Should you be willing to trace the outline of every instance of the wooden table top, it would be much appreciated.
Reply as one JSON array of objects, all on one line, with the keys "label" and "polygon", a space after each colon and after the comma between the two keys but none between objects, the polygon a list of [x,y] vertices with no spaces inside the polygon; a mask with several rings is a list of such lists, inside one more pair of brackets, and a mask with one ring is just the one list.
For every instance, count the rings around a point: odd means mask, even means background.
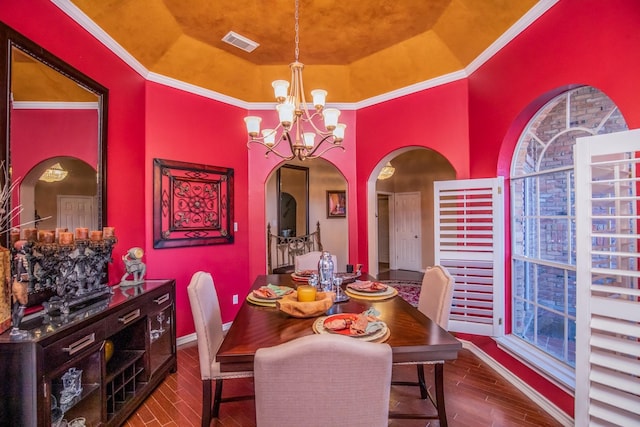
[{"label": "wooden table top", "polygon": [[[456,359],[458,351],[463,347],[458,340],[399,296],[380,301],[351,298],[346,302],[334,304],[327,314],[346,313],[359,313],[373,307],[380,312],[380,319],[386,323],[390,331],[390,337],[386,342],[392,347],[394,363],[417,363]],[[221,371],[253,370],[253,358],[257,349],[274,346],[300,337],[314,334],[312,326],[316,318],[301,319],[292,317],[272,307],[264,307],[251,304],[245,300],[217,353],[216,359],[220,364]],[[262,275],[257,277],[252,286],[252,290],[269,284],[296,287],[299,283],[293,281],[288,273],[281,275]]]}]

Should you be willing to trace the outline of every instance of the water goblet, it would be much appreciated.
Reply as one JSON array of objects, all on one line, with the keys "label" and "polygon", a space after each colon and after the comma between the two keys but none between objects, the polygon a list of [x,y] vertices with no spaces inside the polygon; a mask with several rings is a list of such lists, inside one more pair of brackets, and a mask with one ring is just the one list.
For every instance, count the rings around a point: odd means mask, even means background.
[{"label": "water goblet", "polygon": [[333,284],[335,288],[336,297],[335,300],[337,302],[343,301],[345,296],[343,293],[342,287],[343,279],[342,277],[334,277],[333,280]]}]

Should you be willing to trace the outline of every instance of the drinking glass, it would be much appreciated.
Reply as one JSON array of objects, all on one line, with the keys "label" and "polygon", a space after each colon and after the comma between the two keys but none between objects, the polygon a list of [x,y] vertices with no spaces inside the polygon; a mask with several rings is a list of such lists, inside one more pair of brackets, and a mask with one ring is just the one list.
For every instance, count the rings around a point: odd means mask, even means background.
[{"label": "drinking glass", "polygon": [[333,280],[333,284],[335,288],[336,297],[336,301],[338,301],[342,300],[343,296],[342,288],[343,278],[341,277],[334,277]]}]

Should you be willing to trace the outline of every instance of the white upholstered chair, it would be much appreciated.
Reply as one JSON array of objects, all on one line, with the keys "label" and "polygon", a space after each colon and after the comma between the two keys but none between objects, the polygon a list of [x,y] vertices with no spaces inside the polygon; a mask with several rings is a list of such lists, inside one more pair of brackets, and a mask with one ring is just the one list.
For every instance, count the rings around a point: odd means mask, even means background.
[{"label": "white upholstered chair", "polygon": [[[196,330],[200,368],[203,390],[202,427],[209,427],[212,418],[217,418],[221,402],[243,400],[253,398],[253,396],[237,396],[222,398],[223,379],[250,377],[254,374],[250,371],[236,372],[220,372],[219,363],[215,362],[216,353],[224,338],[218,297],[211,274],[200,271],[193,275],[187,289]],[[212,382],[215,382],[215,395],[212,403]]]},{"label": "white upholstered chair", "polygon": [[257,349],[254,360],[254,377],[257,427],[320,427],[337,426],[366,427],[387,426],[388,422],[392,356],[391,347],[387,344],[373,343],[335,334],[308,335],[274,347]]},{"label": "white upholstered chair", "polygon": [[[318,251],[313,251],[305,254],[299,255],[295,257],[295,271],[298,272],[305,270],[317,270],[319,261],[322,254],[322,252]],[[334,264],[334,271],[337,271],[338,266],[337,261],[336,255],[332,255],[332,259]]]},{"label": "white upholstered chair", "polygon": [[[448,329],[451,305],[455,280],[444,267],[437,265],[432,267],[428,267],[424,274],[418,304],[418,310],[434,321],[441,327],[446,330]],[[418,382],[396,381],[391,382],[395,385],[419,386],[421,397],[423,399],[429,398],[435,404],[433,397],[429,395],[426,384],[423,364],[417,364],[417,370]],[[436,393],[443,393],[443,390],[438,390],[436,385]],[[444,407],[440,409],[444,412]]]}]

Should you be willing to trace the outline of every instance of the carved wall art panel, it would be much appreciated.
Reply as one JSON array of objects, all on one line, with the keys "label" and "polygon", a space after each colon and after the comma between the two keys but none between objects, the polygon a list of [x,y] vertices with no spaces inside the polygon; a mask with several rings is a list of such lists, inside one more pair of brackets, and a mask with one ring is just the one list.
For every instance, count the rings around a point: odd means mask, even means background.
[{"label": "carved wall art panel", "polygon": [[158,159],[154,159],[154,248],[173,248],[178,247],[233,243],[233,182],[234,174],[233,169],[221,167]]}]

